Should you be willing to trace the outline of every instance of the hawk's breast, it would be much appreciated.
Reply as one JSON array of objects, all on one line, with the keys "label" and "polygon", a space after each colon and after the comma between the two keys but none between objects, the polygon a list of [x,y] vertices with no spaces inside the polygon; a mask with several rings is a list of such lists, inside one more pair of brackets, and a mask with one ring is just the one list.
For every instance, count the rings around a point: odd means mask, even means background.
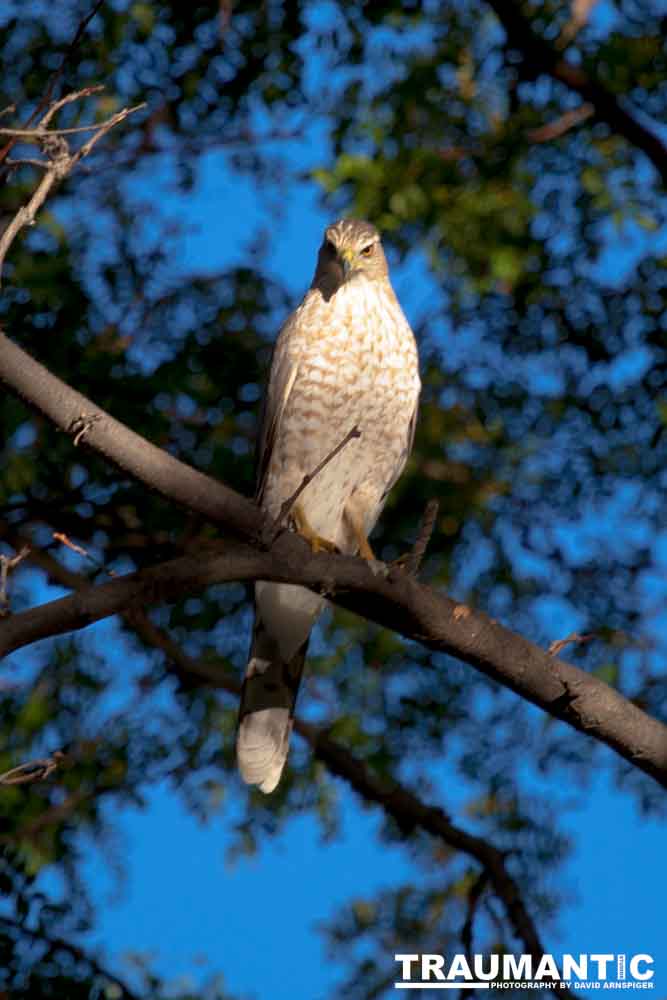
[{"label": "hawk's breast", "polygon": [[336,541],[344,506],[353,491],[363,489],[377,506],[388,485],[397,477],[406,458],[410,426],[419,393],[418,360],[413,334],[388,282],[371,281],[360,275],[343,285],[327,303],[317,290],[311,290],[297,312],[291,335],[282,347],[297,370],[282,416],[270,460],[263,505],[276,513],[284,500],[356,425],[362,436],[348,443],[340,454],[326,465],[301,495],[301,504],[314,530]]}]

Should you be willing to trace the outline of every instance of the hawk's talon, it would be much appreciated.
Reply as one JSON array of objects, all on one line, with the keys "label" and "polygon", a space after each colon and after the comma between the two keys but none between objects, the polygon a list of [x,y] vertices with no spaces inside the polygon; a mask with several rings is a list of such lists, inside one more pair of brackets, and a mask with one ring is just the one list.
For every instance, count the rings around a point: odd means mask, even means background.
[{"label": "hawk's talon", "polygon": [[375,558],[370,559],[364,559],[373,576],[386,578],[389,576],[390,566],[384,562]]}]

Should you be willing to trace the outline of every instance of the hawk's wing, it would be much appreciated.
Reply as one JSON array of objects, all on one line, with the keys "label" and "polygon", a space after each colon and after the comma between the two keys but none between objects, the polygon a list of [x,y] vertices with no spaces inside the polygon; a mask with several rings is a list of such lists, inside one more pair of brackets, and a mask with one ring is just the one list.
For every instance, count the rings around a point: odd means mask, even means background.
[{"label": "hawk's wing", "polygon": [[256,502],[261,504],[268,469],[274,445],[280,430],[281,421],[288,400],[294,385],[298,371],[298,364],[288,348],[290,321],[281,331],[275,346],[271,364],[270,374],[263,402],[256,460]]},{"label": "hawk's wing", "polygon": [[405,446],[401,453],[393,475],[385,488],[381,498],[382,505],[386,499],[401,475],[412,450],[414,439],[419,404],[417,399],[413,410],[408,429]]}]

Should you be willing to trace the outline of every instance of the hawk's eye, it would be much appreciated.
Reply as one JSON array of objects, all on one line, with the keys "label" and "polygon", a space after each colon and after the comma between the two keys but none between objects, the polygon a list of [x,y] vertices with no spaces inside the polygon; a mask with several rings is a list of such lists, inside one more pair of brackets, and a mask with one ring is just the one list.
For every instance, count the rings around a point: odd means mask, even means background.
[{"label": "hawk's eye", "polygon": [[370,244],[361,249],[361,254],[366,257],[369,257],[372,253],[374,248],[374,244]]}]

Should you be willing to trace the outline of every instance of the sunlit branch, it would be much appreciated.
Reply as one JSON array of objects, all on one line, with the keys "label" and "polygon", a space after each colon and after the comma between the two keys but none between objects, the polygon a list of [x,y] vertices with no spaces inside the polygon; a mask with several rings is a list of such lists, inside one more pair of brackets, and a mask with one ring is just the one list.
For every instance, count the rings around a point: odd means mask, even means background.
[{"label": "sunlit branch", "polygon": [[69,94],[52,104],[34,129],[0,129],[0,134],[35,142],[39,145],[45,157],[44,162],[37,163],[45,172],[27,203],[19,208],[0,237],[0,279],[8,250],[21,229],[34,223],[37,213],[43,205],[54,185],[64,179],[107,133],[131,114],[146,106],[142,104],[121,110],[106,121],[85,127],[86,131],[94,131],[92,137],[76,151],[71,152],[64,135],[80,129],[51,130],[48,126],[59,110],[66,105],[94,94],[104,88],[96,85]]},{"label": "sunlit branch", "polygon": [[51,776],[64,759],[64,753],[56,751],[48,757],[26,762],[0,774],[0,785],[19,785],[42,781]]}]

